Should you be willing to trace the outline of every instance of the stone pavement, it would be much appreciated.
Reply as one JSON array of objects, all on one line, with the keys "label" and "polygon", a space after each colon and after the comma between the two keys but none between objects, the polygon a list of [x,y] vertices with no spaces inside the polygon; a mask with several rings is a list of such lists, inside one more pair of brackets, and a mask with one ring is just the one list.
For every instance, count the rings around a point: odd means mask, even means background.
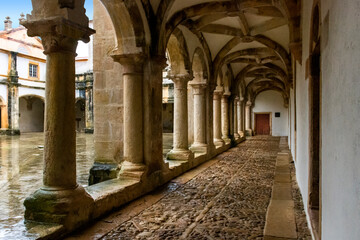
[{"label": "stone pavement", "polygon": [[[267,209],[270,202],[278,153],[282,150],[279,147],[280,137],[253,137],[195,169],[175,179],[162,188],[125,206],[118,211],[106,217],[87,229],[75,234],[67,239],[264,239],[264,231]],[[297,232],[298,239],[311,239],[302,209],[301,200],[294,200],[296,216]],[[293,196],[300,198],[299,194],[293,191]],[[291,186],[296,188],[296,184]]]}]

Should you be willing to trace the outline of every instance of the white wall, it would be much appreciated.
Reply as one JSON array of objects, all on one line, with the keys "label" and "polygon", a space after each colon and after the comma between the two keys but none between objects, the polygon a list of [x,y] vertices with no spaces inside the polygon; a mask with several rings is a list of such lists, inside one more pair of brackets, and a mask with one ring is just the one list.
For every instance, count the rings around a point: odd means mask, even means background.
[{"label": "white wall", "polygon": [[[284,107],[284,102],[282,97],[280,93],[276,91],[270,90],[272,91],[266,91],[259,94],[256,98],[255,102],[255,106],[253,109],[253,113],[271,112],[272,130],[272,136],[288,136],[288,109]],[[280,112],[280,118],[275,118],[275,112]],[[253,120],[253,130],[254,128],[254,122]]]},{"label": "white wall", "polygon": [[[360,239],[360,111],[360,14],[360,2],[351,0],[335,1],[323,1],[321,6],[322,30],[322,54],[321,58],[322,70],[322,156],[322,224],[322,239],[330,240],[345,239]],[[329,10],[329,24],[323,21]],[[328,35],[328,39],[324,36]]]},{"label": "white wall", "polygon": [[[41,62],[33,60],[28,59],[23,57],[19,57],[18,55],[17,60],[17,69],[19,77],[22,78],[29,79],[29,63],[31,62],[39,64],[39,72],[40,76],[39,76],[38,80],[42,80],[45,81],[46,67],[46,63]],[[31,84],[32,83],[28,83],[27,85]]]},{"label": "white wall", "polygon": [[[8,73],[9,56],[8,54],[0,52],[0,75],[7,75]],[[0,77],[0,79],[2,78],[4,77]]]}]

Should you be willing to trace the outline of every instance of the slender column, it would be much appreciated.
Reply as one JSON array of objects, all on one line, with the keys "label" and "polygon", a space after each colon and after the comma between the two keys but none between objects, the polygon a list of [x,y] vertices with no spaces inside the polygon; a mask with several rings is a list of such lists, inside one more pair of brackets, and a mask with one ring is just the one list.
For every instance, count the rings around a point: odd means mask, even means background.
[{"label": "slender column", "polygon": [[11,66],[8,76],[9,74],[8,81],[8,115],[8,129],[6,130],[6,134],[9,135],[18,135],[20,134],[19,125],[19,107],[18,86],[18,78],[19,78],[17,70],[17,53],[15,52],[11,52]]},{"label": "slender column", "polygon": [[235,140],[239,139],[240,137],[239,133],[238,132],[238,128],[239,128],[238,124],[238,120],[240,115],[238,115],[238,107],[239,97],[235,97],[234,100],[233,106],[234,118],[234,136]]},{"label": "slender column", "polygon": [[75,59],[78,40],[89,41],[89,36],[95,32],[87,27],[87,19],[84,13],[83,2],[78,2],[71,11],[80,22],[75,23],[67,19],[68,15],[61,17],[57,14],[65,13],[68,9],[62,9],[56,4],[51,9],[49,1],[49,14],[54,11],[54,17],[43,19],[44,6],[39,2],[33,1],[34,9],[26,22],[21,23],[28,28],[28,36],[40,36],[47,56],[46,83],[45,93],[46,97],[45,114],[45,124],[44,133],[45,137],[44,156],[43,187],[25,200],[24,204],[26,208],[25,219],[45,222],[62,223],[68,230],[76,227],[75,222],[80,222],[89,218],[93,200],[76,181],[76,148],[75,117]]},{"label": "slender column", "polygon": [[94,129],[94,124],[93,105],[93,75],[94,74],[90,73],[86,75],[85,83],[86,85],[85,94],[86,98],[85,96],[86,102],[85,100],[86,110],[85,112],[86,116],[85,115],[86,120],[85,133],[93,133]]},{"label": "slender column", "polygon": [[190,75],[176,75],[174,76],[169,76],[169,78],[173,80],[174,84],[174,131],[173,148],[167,155],[167,159],[172,160],[189,160],[193,158],[194,154],[188,148],[188,118],[187,95],[187,84],[190,79]]},{"label": "slender column", "polygon": [[229,114],[228,99],[230,95],[224,93],[222,96],[221,104],[222,114],[222,137],[225,142],[226,142],[230,141],[229,134]]},{"label": "slender column", "polygon": [[146,168],[143,159],[144,159],[143,152],[143,138],[144,134],[143,127],[143,72],[143,64],[145,57],[140,54],[134,54],[132,55],[113,55],[114,60],[119,62],[123,67],[123,77],[124,107],[124,160],[122,163],[120,173],[123,176],[137,177],[138,178],[142,176]]},{"label": "slender column", "polygon": [[237,103],[237,107],[238,121],[238,133],[240,137],[243,137],[244,135],[243,118],[244,118],[243,113],[243,109],[242,107],[244,98],[243,100],[242,96]]},{"label": "slender column", "polygon": [[214,144],[217,146],[222,146],[224,145],[224,141],[221,137],[221,101],[222,91],[216,90],[214,91],[213,100],[213,105],[214,112],[213,110],[214,122],[214,127],[213,125],[214,133]]},{"label": "slender column", "polygon": [[246,135],[248,136],[252,136],[251,121],[251,106],[252,104],[249,100],[246,104],[245,109],[245,123]]},{"label": "slender column", "polygon": [[191,85],[193,89],[194,101],[194,142],[191,147],[190,149],[194,152],[199,152],[203,153],[207,151],[206,136],[205,128],[206,124],[206,117],[205,113],[206,111],[205,106],[206,108],[205,101],[205,94],[206,84],[197,83],[191,84]]}]

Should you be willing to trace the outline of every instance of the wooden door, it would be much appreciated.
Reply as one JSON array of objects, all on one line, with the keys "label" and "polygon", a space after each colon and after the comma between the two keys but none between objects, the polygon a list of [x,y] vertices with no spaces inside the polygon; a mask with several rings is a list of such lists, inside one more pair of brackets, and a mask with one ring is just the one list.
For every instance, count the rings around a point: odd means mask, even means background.
[{"label": "wooden door", "polygon": [[270,114],[256,114],[256,134],[259,135],[270,135]]}]

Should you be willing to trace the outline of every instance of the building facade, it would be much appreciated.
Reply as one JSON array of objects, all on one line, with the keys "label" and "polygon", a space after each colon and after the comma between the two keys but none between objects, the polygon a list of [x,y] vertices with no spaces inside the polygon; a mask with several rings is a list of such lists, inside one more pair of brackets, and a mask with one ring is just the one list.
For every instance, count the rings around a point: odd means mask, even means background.
[{"label": "building facade", "polygon": [[[0,32],[0,94],[1,120],[0,131],[2,134],[15,135],[27,132],[42,132],[44,129],[44,114],[46,75],[46,55],[43,53],[44,49],[40,38],[27,36],[27,29],[22,26],[13,29],[11,19],[7,17],[5,21],[5,29]],[[76,67],[76,120],[78,132],[93,132],[93,116],[92,111],[93,107],[92,92],[93,79],[92,68],[92,49],[91,44],[80,43],[77,50]],[[21,15],[20,21],[24,20],[24,15]]]}]

